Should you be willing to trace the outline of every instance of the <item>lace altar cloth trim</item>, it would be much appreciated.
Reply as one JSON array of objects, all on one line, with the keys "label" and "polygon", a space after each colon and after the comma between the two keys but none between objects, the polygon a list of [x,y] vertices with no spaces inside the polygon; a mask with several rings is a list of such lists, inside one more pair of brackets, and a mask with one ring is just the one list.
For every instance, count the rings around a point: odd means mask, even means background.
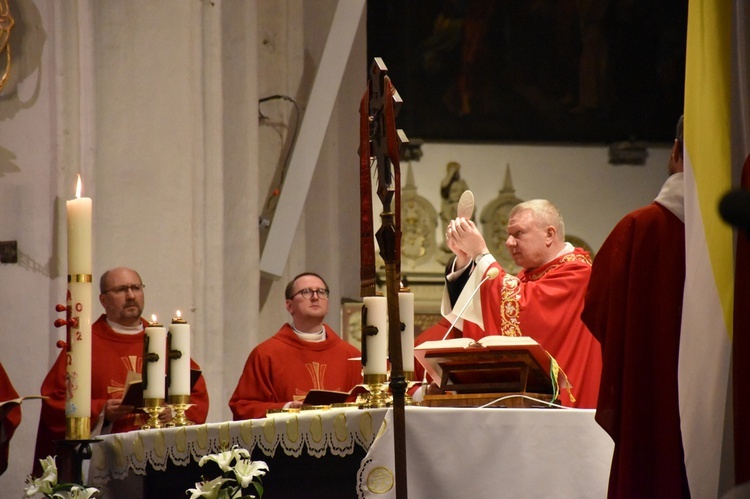
[{"label": "lace altar cloth trim", "polygon": [[99,436],[103,440],[94,446],[89,470],[93,478],[92,485],[105,484],[111,479],[123,479],[132,471],[138,475],[146,475],[147,464],[160,471],[165,471],[169,465],[187,466],[191,461],[197,462],[203,456],[237,445],[251,451],[257,448],[266,456],[273,457],[278,450],[288,456],[299,457],[305,450],[310,456],[321,457],[329,453],[338,456],[352,455],[356,445],[368,451],[384,417],[386,409],[361,410],[354,408],[341,408],[276,414],[264,419],[204,424],[185,427],[143,430]]}]

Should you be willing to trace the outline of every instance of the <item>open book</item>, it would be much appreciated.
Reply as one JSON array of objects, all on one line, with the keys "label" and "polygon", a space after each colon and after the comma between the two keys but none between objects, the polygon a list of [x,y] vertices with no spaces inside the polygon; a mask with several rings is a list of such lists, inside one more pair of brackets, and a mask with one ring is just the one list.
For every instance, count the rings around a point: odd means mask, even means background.
[{"label": "open book", "polygon": [[564,386],[558,378],[559,374],[554,359],[532,338],[523,336],[517,337],[490,335],[476,341],[469,338],[458,338],[439,341],[429,341],[415,347],[414,352],[415,356],[435,382],[444,390],[450,390],[459,393],[531,392],[540,393],[555,393],[558,386]]},{"label": "open book", "polygon": [[24,400],[39,399],[43,399],[48,397],[40,395],[30,395],[28,396],[24,396],[13,399],[7,400],[0,402],[0,410],[4,411],[9,410],[16,406],[21,404]]},{"label": "open book", "polygon": [[367,391],[363,385],[357,385],[347,392],[340,391],[317,389],[311,389],[307,394],[303,402],[304,405],[319,406],[350,402],[355,402],[359,394],[363,393]]}]

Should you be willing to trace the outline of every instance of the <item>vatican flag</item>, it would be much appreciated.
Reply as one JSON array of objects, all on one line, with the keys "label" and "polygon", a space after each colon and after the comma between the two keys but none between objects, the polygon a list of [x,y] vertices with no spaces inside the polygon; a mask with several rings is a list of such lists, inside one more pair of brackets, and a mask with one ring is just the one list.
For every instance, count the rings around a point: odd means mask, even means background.
[{"label": "vatican flag", "polygon": [[721,495],[720,483],[731,342],[733,303],[733,237],[731,228],[720,219],[717,207],[723,194],[732,188],[731,144],[731,64],[732,0],[689,0],[685,91],[684,132],[686,254],[686,275],[679,363],[679,389],[681,425],[690,492],[693,498],[714,498]]}]

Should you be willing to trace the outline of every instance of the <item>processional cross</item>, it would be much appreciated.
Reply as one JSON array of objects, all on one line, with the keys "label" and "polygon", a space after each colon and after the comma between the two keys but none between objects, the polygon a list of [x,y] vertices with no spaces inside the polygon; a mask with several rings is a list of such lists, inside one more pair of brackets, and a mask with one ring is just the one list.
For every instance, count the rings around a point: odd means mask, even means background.
[{"label": "processional cross", "polygon": [[[370,78],[360,106],[360,152],[361,228],[361,296],[375,296],[376,272],[374,254],[371,175],[370,168],[374,166],[377,173],[377,194],[382,204],[381,225],[376,235],[381,256],[385,263],[388,318],[388,349],[391,368],[390,386],[393,399],[395,466],[396,468],[396,494],[399,499],[407,499],[405,436],[405,395],[407,383],[404,375],[401,342],[402,325],[399,308],[401,235],[400,218],[400,176],[399,151],[408,141],[404,132],[395,128],[395,118],[403,102],[387,74],[387,69],[381,58],[375,58],[370,70]],[[362,363],[367,363],[366,341],[363,340]],[[377,331],[367,330],[363,326],[363,339],[368,334],[385,334]]]}]

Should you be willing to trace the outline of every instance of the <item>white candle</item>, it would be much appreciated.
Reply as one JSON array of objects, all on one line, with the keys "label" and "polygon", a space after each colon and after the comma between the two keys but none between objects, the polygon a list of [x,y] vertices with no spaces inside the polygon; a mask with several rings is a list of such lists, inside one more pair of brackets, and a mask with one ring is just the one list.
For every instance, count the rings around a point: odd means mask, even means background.
[{"label": "white candle", "polygon": [[366,322],[363,326],[363,337],[364,335],[364,326],[375,326],[379,332],[375,335],[365,337],[367,358],[364,366],[364,374],[378,374],[387,375],[388,326],[387,325],[388,317],[387,310],[388,310],[386,297],[378,296],[369,296],[364,298],[364,306],[366,309]]},{"label": "white candle", "polygon": [[178,310],[169,327],[169,331],[171,336],[171,350],[181,352],[180,358],[170,358],[170,379],[169,396],[190,395],[190,326],[185,320],[181,318],[181,312]]},{"label": "white candle", "polygon": [[70,200],[66,202],[67,215],[68,257],[68,275],[85,274],[91,274],[92,270],[92,202],[91,198],[80,197],[82,189],[81,179],[79,174],[76,191],[76,199]]},{"label": "white candle", "polygon": [[[68,326],[68,334],[66,377],[66,416],[74,418],[91,418],[91,360],[92,258],[92,199],[81,197],[82,184],[79,174],[76,191],[76,199],[67,201],[66,206],[67,215],[68,287],[67,305],[70,311],[70,322]],[[88,435],[65,435],[69,438],[88,438]]]},{"label": "white candle", "polygon": [[405,372],[414,372],[414,294],[410,292],[399,292],[399,309],[400,321],[405,325],[405,329],[401,333],[402,359],[403,364],[402,367]]},{"label": "white candle", "polygon": [[145,357],[143,362],[145,366],[147,378],[147,386],[144,387],[144,399],[165,399],[165,393],[166,353],[166,330],[162,325],[157,322],[156,316],[152,316],[152,321],[145,329],[145,337],[148,341],[147,355],[154,354],[157,356],[156,360],[146,362]]}]

